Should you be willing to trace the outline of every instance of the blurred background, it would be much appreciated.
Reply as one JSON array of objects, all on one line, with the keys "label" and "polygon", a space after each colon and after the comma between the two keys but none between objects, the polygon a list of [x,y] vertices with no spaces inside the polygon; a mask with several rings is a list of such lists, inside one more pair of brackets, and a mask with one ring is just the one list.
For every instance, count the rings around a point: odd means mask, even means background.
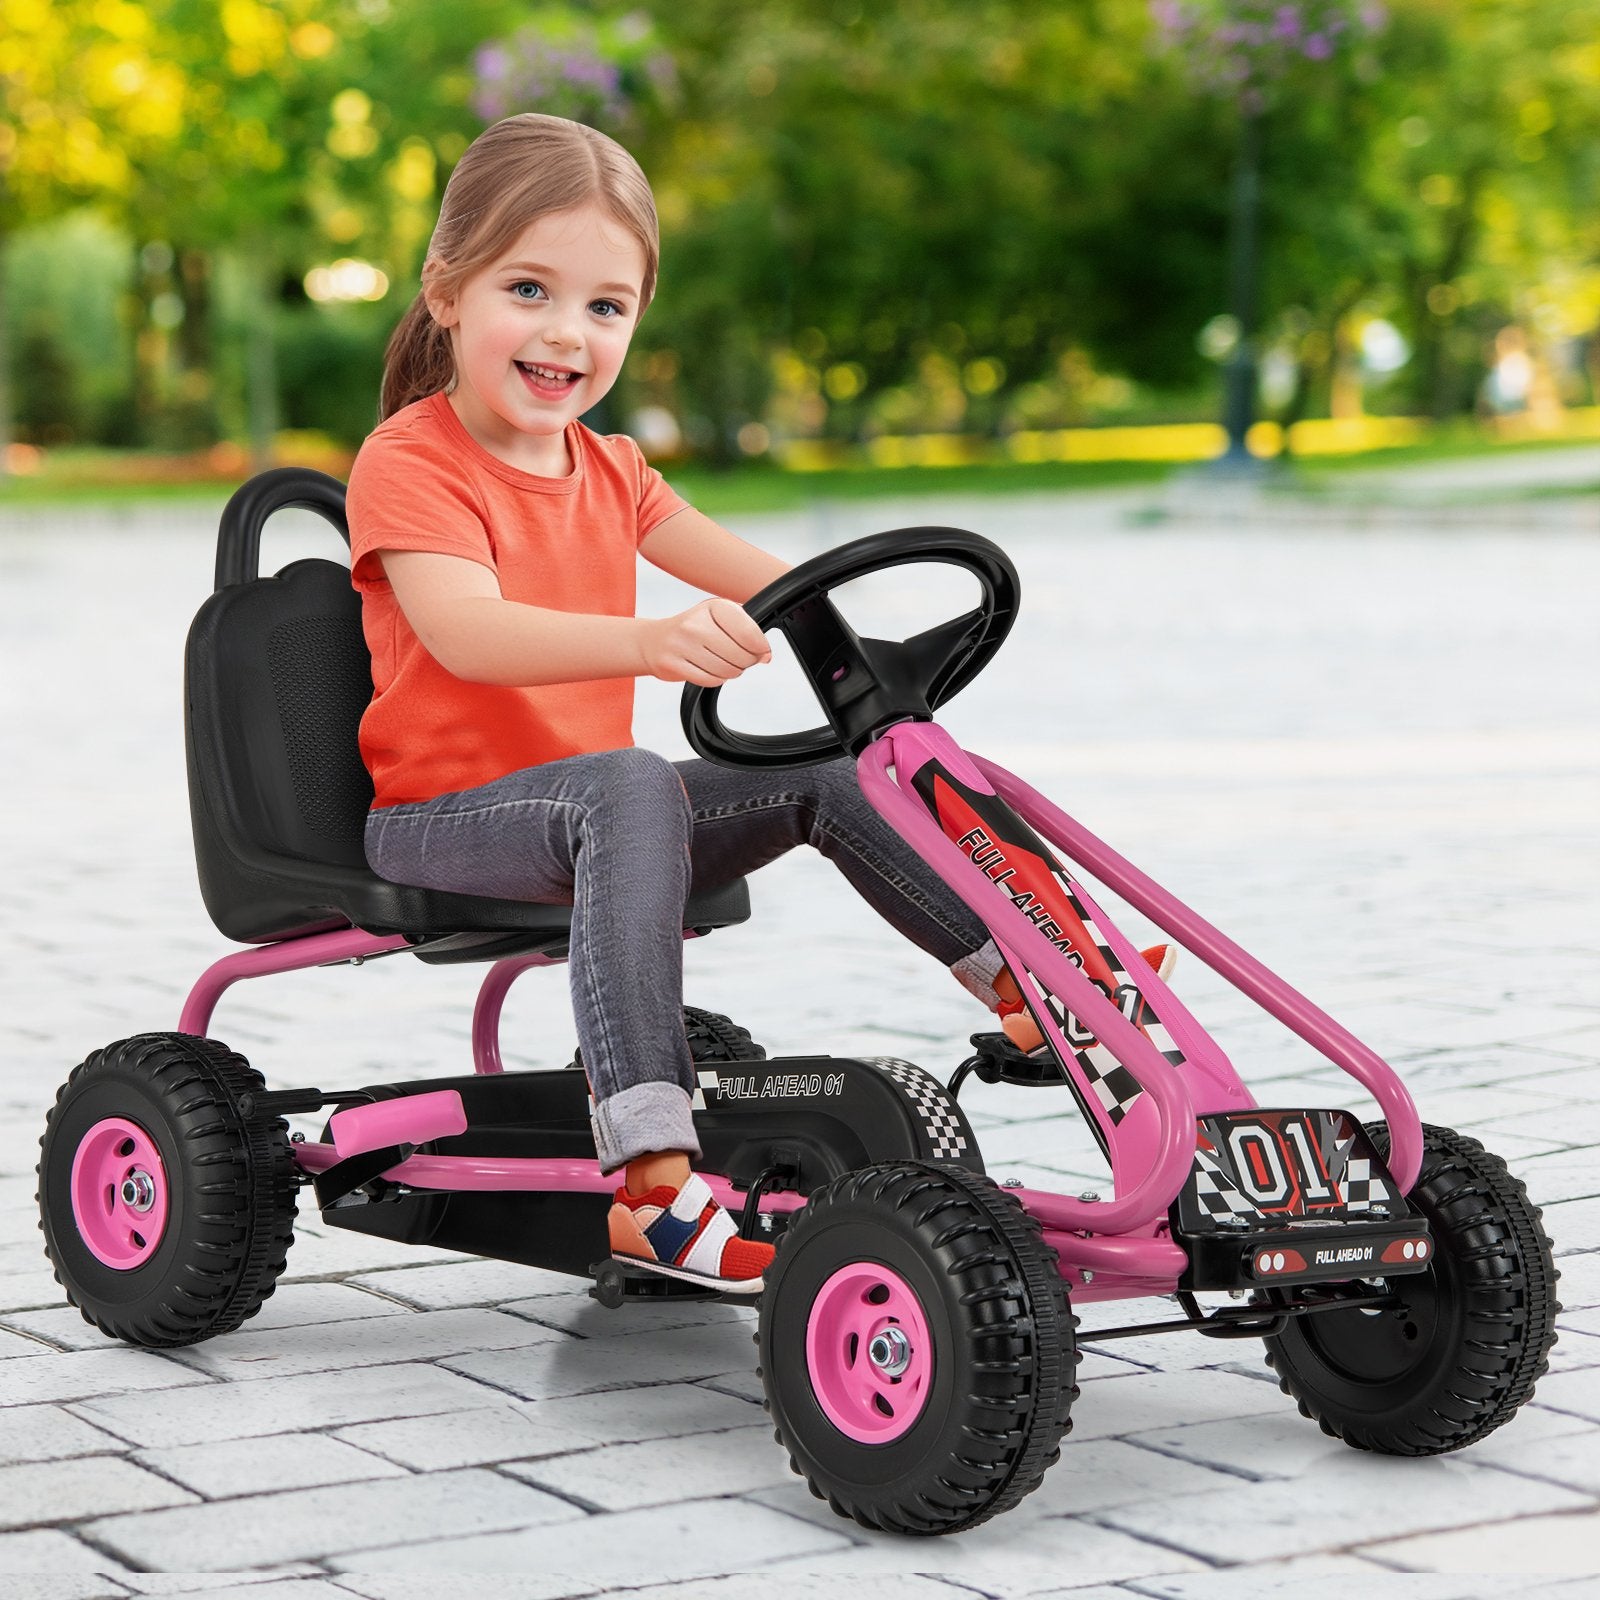
[{"label": "blurred background", "polygon": [[500,115],[534,109],[586,120],[627,144],[654,182],[664,235],[661,282],[617,387],[589,422],[633,435],[677,481],[707,479],[737,509],[782,504],[796,483],[1046,487],[1161,475],[1188,461],[1319,466],[1600,436],[1600,0],[1156,0],[904,0],[690,0],[534,5],[518,0],[0,0],[0,499],[236,482],[254,467],[298,461],[340,474],[374,424],[384,341],[411,298],[444,183],[468,141]]}]

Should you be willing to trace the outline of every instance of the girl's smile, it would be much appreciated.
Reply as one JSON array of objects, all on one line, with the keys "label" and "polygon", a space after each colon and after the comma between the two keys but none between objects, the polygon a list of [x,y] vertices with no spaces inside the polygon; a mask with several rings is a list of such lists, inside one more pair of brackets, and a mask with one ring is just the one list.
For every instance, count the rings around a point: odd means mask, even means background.
[{"label": "girl's smile", "polygon": [[567,476],[574,470],[564,433],[571,421],[592,407],[613,387],[637,322],[645,260],[640,244],[599,206],[588,204],[537,219],[491,264],[468,279],[454,298],[434,297],[428,302],[436,320],[450,331],[458,382],[447,398],[469,433],[494,455],[519,469],[543,476]]}]

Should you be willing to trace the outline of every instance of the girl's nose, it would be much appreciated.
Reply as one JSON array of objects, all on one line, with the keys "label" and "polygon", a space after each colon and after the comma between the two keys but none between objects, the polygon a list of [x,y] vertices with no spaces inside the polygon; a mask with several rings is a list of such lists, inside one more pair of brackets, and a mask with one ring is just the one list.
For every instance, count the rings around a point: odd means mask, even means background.
[{"label": "girl's nose", "polygon": [[582,335],[577,316],[569,312],[558,312],[547,320],[543,333],[546,342],[567,347],[573,346],[581,342]]}]

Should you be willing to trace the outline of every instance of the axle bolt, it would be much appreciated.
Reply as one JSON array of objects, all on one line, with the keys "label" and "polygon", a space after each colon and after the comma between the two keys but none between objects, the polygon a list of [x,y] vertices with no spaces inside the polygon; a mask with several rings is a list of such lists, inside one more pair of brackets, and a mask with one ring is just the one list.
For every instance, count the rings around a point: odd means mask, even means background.
[{"label": "axle bolt", "polygon": [[911,1344],[898,1326],[889,1326],[873,1337],[868,1346],[868,1357],[872,1364],[886,1377],[895,1378],[904,1373],[910,1364],[912,1355]]}]

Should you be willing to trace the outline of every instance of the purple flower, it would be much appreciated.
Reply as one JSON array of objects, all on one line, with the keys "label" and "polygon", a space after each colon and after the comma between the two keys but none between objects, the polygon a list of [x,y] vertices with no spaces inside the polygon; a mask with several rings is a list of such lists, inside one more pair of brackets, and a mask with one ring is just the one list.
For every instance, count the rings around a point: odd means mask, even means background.
[{"label": "purple flower", "polygon": [[1388,17],[1387,8],[1382,3],[1370,3],[1362,6],[1359,16],[1362,27],[1370,33],[1380,31],[1386,24]]},{"label": "purple flower", "polygon": [[1316,60],[1323,60],[1331,56],[1333,47],[1331,41],[1324,33],[1316,32],[1308,35],[1304,41],[1303,52],[1307,59]]},{"label": "purple flower", "polygon": [[475,62],[475,66],[478,77],[485,81],[497,81],[505,77],[509,64],[509,58],[504,50],[493,44],[482,48],[478,51]]},{"label": "purple flower", "polygon": [[1299,37],[1302,25],[1297,6],[1284,5],[1278,9],[1273,28],[1273,37],[1292,42]]}]

